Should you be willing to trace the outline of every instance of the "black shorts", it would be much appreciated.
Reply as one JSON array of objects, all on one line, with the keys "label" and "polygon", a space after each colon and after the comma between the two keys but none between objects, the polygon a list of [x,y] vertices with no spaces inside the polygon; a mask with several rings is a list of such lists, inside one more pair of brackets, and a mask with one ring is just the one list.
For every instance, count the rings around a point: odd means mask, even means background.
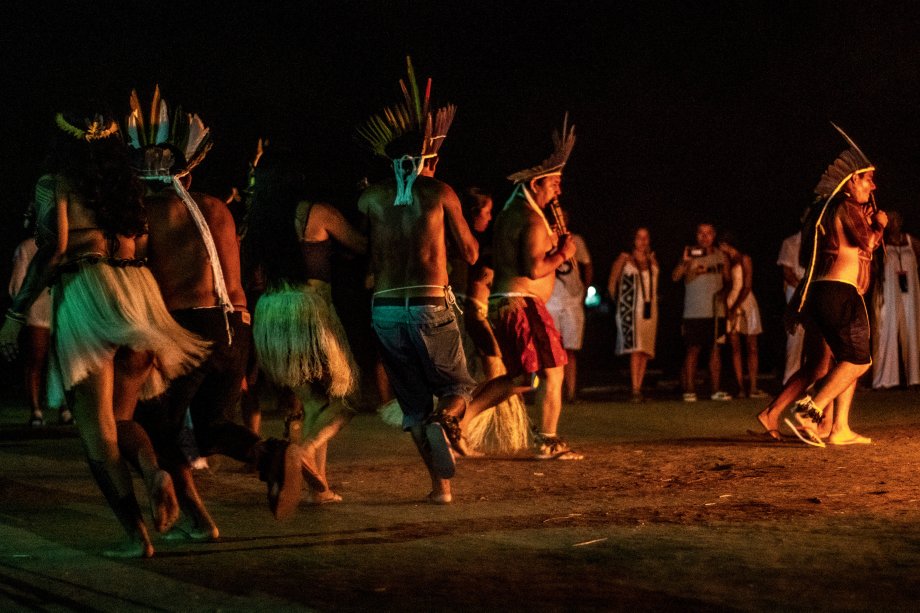
[{"label": "black shorts", "polygon": [[867,313],[863,299],[855,287],[847,283],[834,281],[819,281],[811,284],[808,291],[805,309],[807,316],[813,320],[830,348],[836,361],[857,364],[871,364],[870,328]]},{"label": "black shorts", "polygon": [[725,334],[725,318],[686,318],[682,320],[682,336],[686,347],[695,346],[700,346],[705,350],[710,349],[714,344],[717,337]]}]

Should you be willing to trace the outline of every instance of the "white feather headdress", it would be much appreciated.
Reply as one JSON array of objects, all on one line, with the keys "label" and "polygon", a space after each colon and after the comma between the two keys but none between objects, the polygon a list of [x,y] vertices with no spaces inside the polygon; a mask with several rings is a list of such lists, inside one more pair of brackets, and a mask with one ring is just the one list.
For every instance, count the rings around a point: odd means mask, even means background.
[{"label": "white feather headdress", "polygon": [[143,179],[169,180],[172,176],[181,177],[187,174],[202,161],[212,146],[210,132],[197,114],[184,113],[180,105],[171,116],[166,101],[162,99],[157,85],[153,96],[146,126],[136,90],[132,90],[130,100],[131,111],[126,119],[124,131],[129,149],[134,151],[132,163],[139,176]]}]

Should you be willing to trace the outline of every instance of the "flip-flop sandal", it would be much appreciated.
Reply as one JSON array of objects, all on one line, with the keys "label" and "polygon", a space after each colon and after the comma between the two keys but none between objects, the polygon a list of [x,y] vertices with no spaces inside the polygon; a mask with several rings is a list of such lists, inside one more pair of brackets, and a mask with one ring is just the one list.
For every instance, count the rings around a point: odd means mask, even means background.
[{"label": "flip-flop sandal", "polygon": [[454,476],[456,468],[454,457],[451,449],[451,445],[446,433],[441,424],[437,421],[433,421],[425,425],[425,435],[430,448],[432,468],[437,477],[444,479],[449,479]]},{"label": "flip-flop sandal", "polygon": [[823,448],[827,446],[816,433],[804,427],[795,424],[788,418],[784,418],[784,422],[789,426],[793,433],[803,442],[808,445]]}]

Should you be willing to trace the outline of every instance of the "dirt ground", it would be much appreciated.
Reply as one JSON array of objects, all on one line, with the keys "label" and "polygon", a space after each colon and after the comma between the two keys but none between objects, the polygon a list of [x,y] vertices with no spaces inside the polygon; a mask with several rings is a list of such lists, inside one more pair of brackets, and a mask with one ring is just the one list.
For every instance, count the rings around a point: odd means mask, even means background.
[{"label": "dirt ground", "polygon": [[[560,611],[605,610],[817,610],[840,611],[916,610],[920,589],[916,580],[920,564],[920,392],[858,392],[853,427],[874,439],[872,446],[816,449],[795,442],[769,443],[747,434],[760,403],[752,401],[682,403],[668,398],[634,406],[597,395],[565,409],[561,430],[586,459],[581,462],[536,461],[525,456],[462,460],[454,481],[455,503],[445,508],[424,504],[429,485],[409,438],[370,415],[359,415],[331,446],[329,482],[346,501],[317,508],[304,504],[292,520],[277,524],[267,512],[263,484],[233,461],[212,458],[211,469],[196,472],[202,491],[221,529],[221,542],[204,544],[158,542],[155,559],[112,562],[97,554],[118,537],[118,527],[90,479],[72,429],[53,427],[36,433],[13,424],[25,420],[26,410],[8,399],[0,408],[0,610],[148,610],[199,611],[304,610]],[[266,433],[280,434],[280,418],[268,414]]]}]

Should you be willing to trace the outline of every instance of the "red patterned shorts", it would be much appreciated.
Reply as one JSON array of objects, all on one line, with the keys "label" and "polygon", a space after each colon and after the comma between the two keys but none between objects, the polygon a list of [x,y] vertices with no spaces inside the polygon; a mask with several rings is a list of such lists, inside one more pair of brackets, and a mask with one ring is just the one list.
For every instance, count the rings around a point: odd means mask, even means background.
[{"label": "red patterned shorts", "polygon": [[548,368],[563,366],[567,363],[567,355],[558,332],[543,302],[533,296],[506,296],[496,295],[489,298],[488,320],[493,329],[501,351],[503,362],[509,374],[513,377],[523,373],[532,374]]}]

